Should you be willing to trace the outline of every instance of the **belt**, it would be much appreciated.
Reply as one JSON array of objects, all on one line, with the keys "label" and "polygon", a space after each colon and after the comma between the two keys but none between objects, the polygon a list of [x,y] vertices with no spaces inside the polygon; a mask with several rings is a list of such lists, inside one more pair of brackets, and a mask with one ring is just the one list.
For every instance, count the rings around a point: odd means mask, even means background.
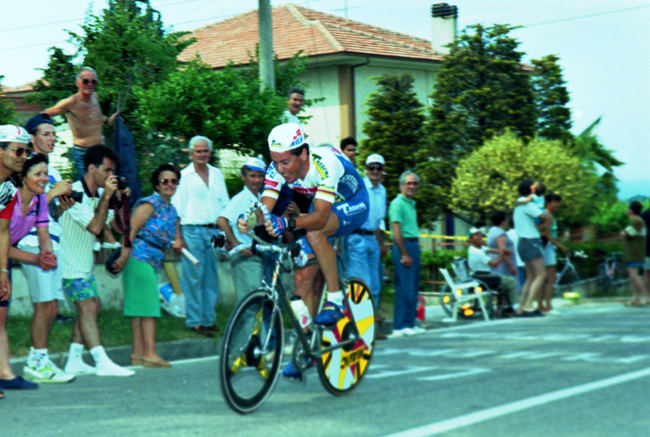
[{"label": "belt", "polygon": [[419,238],[417,237],[413,237],[415,238],[404,238],[404,240],[409,241],[419,241]]},{"label": "belt", "polygon": [[374,235],[376,233],[373,231],[365,230],[361,229],[358,229],[354,231],[353,230],[352,234],[356,234],[368,236],[370,235]]},{"label": "belt", "polygon": [[210,224],[198,224],[198,226],[205,227],[211,229],[218,229],[218,227],[217,225],[213,223],[208,223]]}]

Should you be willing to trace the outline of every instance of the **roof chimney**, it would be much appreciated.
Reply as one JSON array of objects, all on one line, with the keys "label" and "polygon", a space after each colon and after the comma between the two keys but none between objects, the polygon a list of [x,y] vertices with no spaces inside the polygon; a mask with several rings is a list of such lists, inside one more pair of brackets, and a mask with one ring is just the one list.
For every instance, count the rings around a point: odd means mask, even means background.
[{"label": "roof chimney", "polygon": [[433,50],[446,54],[450,51],[448,48],[444,46],[454,41],[457,31],[457,26],[458,8],[444,3],[433,4],[431,9],[433,21],[432,46]]}]

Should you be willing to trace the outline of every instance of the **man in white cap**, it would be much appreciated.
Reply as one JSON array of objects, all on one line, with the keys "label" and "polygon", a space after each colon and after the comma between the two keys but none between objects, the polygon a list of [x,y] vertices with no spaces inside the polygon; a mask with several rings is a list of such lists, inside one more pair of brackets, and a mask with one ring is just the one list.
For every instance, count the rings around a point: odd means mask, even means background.
[{"label": "man in white cap", "polygon": [[[44,270],[38,265],[24,263],[22,267],[26,277],[34,308],[33,321],[31,325],[32,346],[23,372],[27,378],[34,382],[53,383],[64,383],[73,380],[76,376],[67,374],[53,364],[49,358],[47,349],[49,333],[53,322],[58,313],[58,300],[63,300],[61,268],[58,266],[49,270]],[[72,180],[63,180],[58,170],[48,163],[48,181],[45,191],[49,205],[49,217],[48,230],[55,256],[60,257],[59,243],[62,236],[62,229],[58,221],[57,204],[61,212],[71,207],[75,200],[67,198],[56,200],[59,196],[71,193]],[[25,128],[32,137],[33,152],[48,156],[53,150],[56,140],[56,135],[53,122],[49,116],[43,113],[35,115],[26,123]],[[35,226],[29,234],[19,241],[18,248],[29,253],[38,254],[40,250]]]},{"label": "man in white cap", "polygon": [[[380,272],[381,268],[381,258],[387,254],[387,249],[385,245],[380,224],[386,217],[386,188],[380,183],[385,163],[383,156],[376,154],[372,154],[367,157],[365,165],[366,173],[364,181],[369,194],[369,213],[368,218],[362,226],[347,237],[346,252],[347,270],[348,276],[361,278],[369,287],[375,300],[375,304],[378,308],[381,288]],[[385,339],[385,335],[377,333],[376,339]]]},{"label": "man in white cap", "polygon": [[0,129],[0,399],[4,396],[2,389],[28,389],[37,388],[38,384],[27,381],[21,377],[14,374],[9,363],[9,349],[7,332],[5,327],[11,292],[11,281],[9,269],[9,257],[10,243],[9,224],[17,199],[17,187],[11,179],[12,174],[22,170],[28,154],[28,145],[31,140],[30,135],[21,127],[10,125],[2,125]]},{"label": "man in white cap", "polygon": [[[308,309],[315,323],[324,326],[332,326],[343,317],[344,297],[339,285],[335,252],[328,238],[348,235],[362,225],[368,217],[368,191],[362,178],[349,160],[333,147],[317,147],[310,150],[299,125],[290,122],[274,127],[268,138],[272,163],[267,170],[262,202],[269,210],[273,210],[279,194],[284,185],[313,199],[309,213],[292,218],[272,216],[265,226],[271,235],[278,236],[288,229],[303,228],[308,232],[301,242],[309,258],[317,258],[318,264],[299,269],[294,274],[295,294],[301,297]],[[317,314],[321,298],[319,290],[314,290],[313,283],[320,268],[327,284],[327,302],[322,311]],[[298,377],[302,374],[291,363],[282,371],[285,377]],[[248,233],[249,225],[240,219],[237,224],[241,232]]]},{"label": "man in white cap", "polygon": [[[243,234],[238,230],[236,225],[238,217],[246,211],[250,204],[261,199],[261,191],[264,184],[264,179],[266,171],[266,166],[264,160],[257,158],[248,158],[241,168],[241,176],[244,183],[244,189],[233,197],[221,213],[217,223],[220,229],[225,233],[227,241],[235,247],[241,245],[249,245],[253,242],[251,237]],[[260,287],[265,267],[262,256],[258,253],[253,253],[250,249],[245,249],[230,258],[238,300],[242,299],[248,293]]]}]

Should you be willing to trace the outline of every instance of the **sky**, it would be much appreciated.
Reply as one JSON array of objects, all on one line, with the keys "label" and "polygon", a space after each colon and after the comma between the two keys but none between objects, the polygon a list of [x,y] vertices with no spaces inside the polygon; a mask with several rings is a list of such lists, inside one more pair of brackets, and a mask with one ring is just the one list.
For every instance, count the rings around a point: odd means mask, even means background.
[{"label": "sky", "polygon": [[[602,120],[596,131],[601,143],[614,152],[617,158],[627,164],[616,170],[622,199],[637,195],[650,195],[650,173],[646,155],[650,150],[650,0],[445,0],[459,9],[458,30],[477,23],[485,25],[504,24],[524,26],[512,33],[521,43],[520,50],[526,52],[525,61],[551,54],[558,54],[571,97],[569,105],[572,111],[574,133],[579,133],[601,116]],[[0,75],[5,75],[2,85],[13,87],[38,79],[47,63],[51,46],[61,47],[69,53],[75,52],[65,30],[79,31],[85,15],[91,11],[98,15],[107,4],[107,0],[96,0],[93,4],[83,0],[0,0]],[[295,4],[422,38],[431,39],[430,5],[440,0],[294,0]],[[174,30],[192,30],[257,8],[259,0],[151,0],[152,6],[161,12],[164,23]],[[271,0],[273,6],[288,2]]]}]

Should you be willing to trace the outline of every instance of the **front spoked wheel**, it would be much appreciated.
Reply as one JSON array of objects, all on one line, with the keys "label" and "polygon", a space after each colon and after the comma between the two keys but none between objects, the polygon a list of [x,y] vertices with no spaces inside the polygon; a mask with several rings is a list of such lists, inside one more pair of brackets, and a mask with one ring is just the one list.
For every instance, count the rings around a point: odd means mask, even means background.
[{"label": "front spoked wheel", "polygon": [[581,280],[575,269],[570,268],[561,276],[559,283],[559,289],[560,293],[569,292],[574,292],[578,290],[577,288],[581,282]]},{"label": "front spoked wheel", "polygon": [[247,414],[256,411],[270,395],[277,381],[282,356],[283,336],[283,327],[280,308],[275,307],[268,290],[260,289],[249,294],[237,305],[230,318],[223,339],[219,369],[222,393],[228,405],[238,414]]},{"label": "front spoked wheel", "polygon": [[324,353],[317,362],[318,374],[323,385],[328,392],[335,396],[341,396],[350,393],[360,384],[368,370],[375,346],[376,310],[373,298],[369,289],[365,283],[358,279],[351,279],[346,287],[347,309],[345,314],[332,329],[324,330],[321,343],[321,348],[327,348],[355,338],[357,331],[359,335],[355,341],[343,347]]}]

